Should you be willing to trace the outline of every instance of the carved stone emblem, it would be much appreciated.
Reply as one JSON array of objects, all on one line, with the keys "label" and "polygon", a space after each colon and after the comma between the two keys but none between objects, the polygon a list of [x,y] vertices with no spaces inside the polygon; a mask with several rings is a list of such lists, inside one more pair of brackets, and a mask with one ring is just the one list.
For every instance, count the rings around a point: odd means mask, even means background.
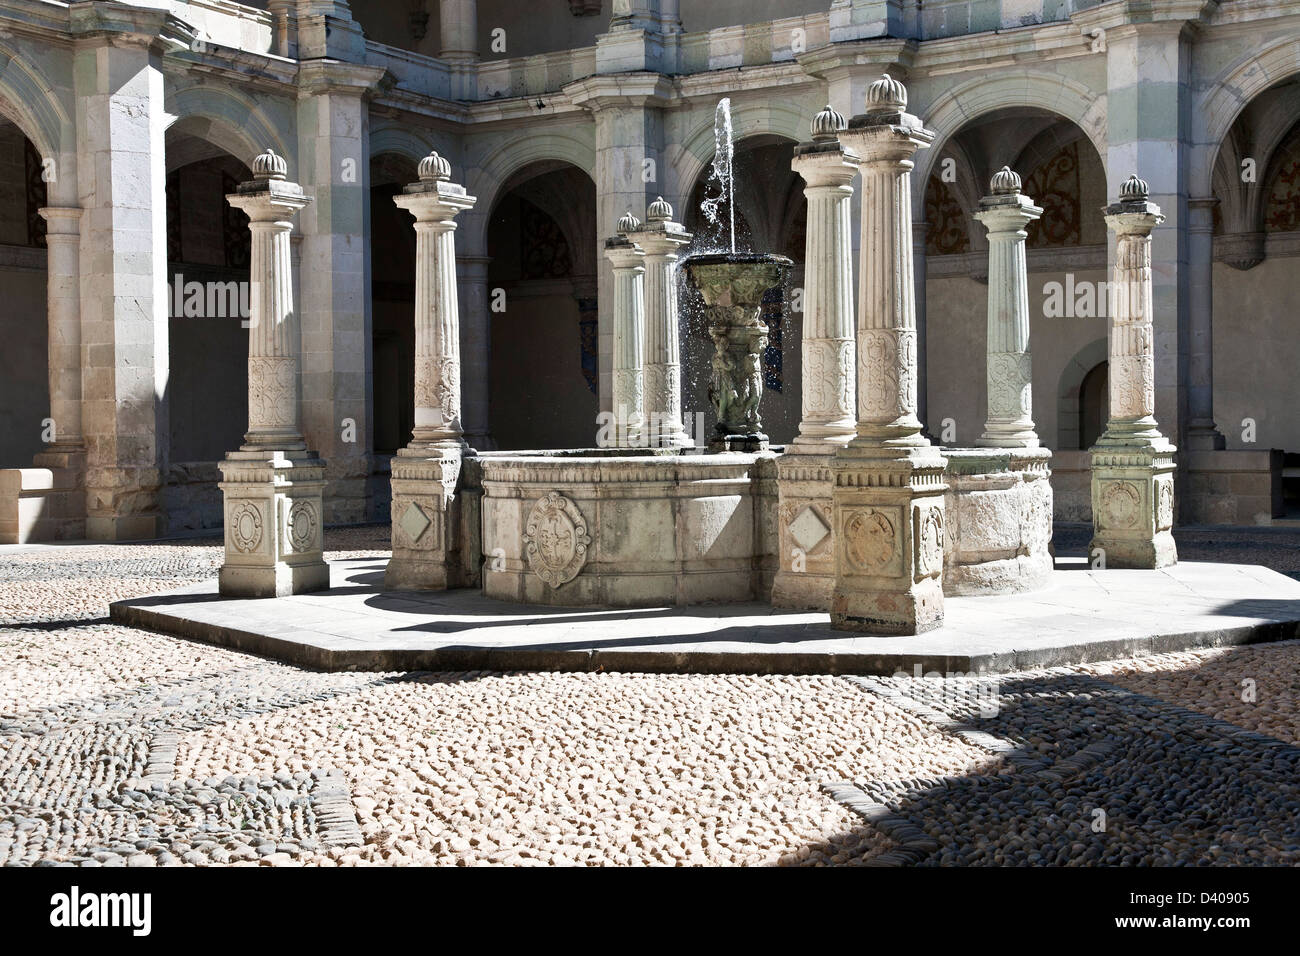
[{"label": "carved stone emblem", "polygon": [[230,541],[239,552],[246,553],[253,552],[259,548],[262,540],[264,523],[260,509],[252,502],[242,502],[231,508],[228,520],[228,535]]},{"label": "carved stone emblem", "polygon": [[1124,529],[1134,527],[1138,521],[1141,509],[1141,503],[1139,491],[1132,483],[1120,481],[1111,483],[1104,488],[1101,495],[1101,505],[1103,526],[1116,529]]},{"label": "carved stone emblem", "polygon": [[591,541],[587,521],[575,503],[557,492],[551,492],[536,502],[527,518],[523,539],[525,556],[532,570],[549,586],[556,589],[576,577],[584,566]]},{"label": "carved stone emblem", "polygon": [[862,572],[870,574],[880,573],[896,554],[895,527],[884,513],[871,509],[864,511],[855,511],[849,514],[845,522],[845,554],[851,564]]},{"label": "carved stone emblem", "polygon": [[318,520],[314,505],[309,500],[298,500],[293,502],[289,512],[287,527],[289,544],[294,552],[304,552],[315,550],[317,545]]}]

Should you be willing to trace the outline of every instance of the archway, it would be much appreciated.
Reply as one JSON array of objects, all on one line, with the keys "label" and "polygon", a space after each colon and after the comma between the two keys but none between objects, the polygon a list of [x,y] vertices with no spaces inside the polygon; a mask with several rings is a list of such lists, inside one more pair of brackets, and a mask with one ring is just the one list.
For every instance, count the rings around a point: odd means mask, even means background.
[{"label": "archway", "polygon": [[953,435],[952,445],[970,445],[983,431],[986,404],[985,353],[986,349],[988,247],[985,227],[974,218],[994,172],[1006,164],[1022,177],[1022,191],[1044,210],[1040,219],[1028,226],[1027,261],[1034,380],[1033,413],[1039,438],[1050,448],[1078,448],[1078,412],[1062,410],[1054,387],[1082,348],[1106,334],[1107,232],[1099,209],[1106,204],[1105,167],[1087,131],[1058,113],[1034,106],[997,109],[968,122],[934,148],[923,193],[924,255],[918,256],[918,274],[924,267],[927,415],[932,434]]},{"label": "archway", "polygon": [[6,437],[0,445],[0,468],[31,468],[33,457],[46,446],[50,411],[48,356],[46,225],[38,210],[47,205],[47,187],[42,177],[43,163],[37,147],[18,126],[0,115],[0,285],[5,292],[5,319],[0,330],[5,342],[0,351],[0,433]]},{"label": "archway", "polygon": [[[773,290],[764,301],[764,318],[769,328],[769,341],[763,360],[765,393],[760,408],[764,429],[774,444],[787,444],[797,435],[801,412],[801,365],[802,313],[793,309],[803,300],[793,292],[803,287],[806,228],[806,204],[802,181],[790,166],[794,141],[778,134],[762,133],[736,140],[733,167],[736,186],[735,241],[736,250],[779,253],[794,261],[786,288]],[[713,425],[707,393],[712,348],[701,320],[701,303],[682,277],[680,282],[684,412],[704,412],[708,430]],[[712,156],[698,173],[686,207],[677,216],[696,237],[683,255],[730,248],[730,218],[724,205],[718,222],[710,222],[701,210],[705,199],[717,196],[717,185],[710,182]]]},{"label": "archway", "polygon": [[1079,388],[1078,405],[1078,429],[1080,449],[1089,449],[1094,445],[1104,432],[1109,419],[1108,362],[1101,362],[1087,372]]},{"label": "archway", "polygon": [[225,201],[239,183],[252,178],[247,164],[212,141],[193,135],[177,124],[166,136],[167,243],[169,300],[168,358],[169,372],[165,401],[168,450],[164,471],[163,508],[168,533],[222,526],[223,518],[216,463],[241,444],[247,425],[247,378],[250,235],[247,216]]},{"label": "archway", "polygon": [[417,180],[416,163],[409,158],[392,152],[372,157],[370,170],[372,275],[372,331],[374,363],[372,385],[373,430],[374,454],[391,455],[410,441],[414,422],[414,319],[416,238],[411,213],[396,206],[393,200],[404,186]]},{"label": "archway", "polygon": [[598,406],[597,331],[596,193],[593,181],[582,170],[563,162],[548,160],[530,164],[510,177],[499,192],[490,212],[487,232],[489,311],[491,326],[489,429],[500,449],[589,447],[596,435]]}]

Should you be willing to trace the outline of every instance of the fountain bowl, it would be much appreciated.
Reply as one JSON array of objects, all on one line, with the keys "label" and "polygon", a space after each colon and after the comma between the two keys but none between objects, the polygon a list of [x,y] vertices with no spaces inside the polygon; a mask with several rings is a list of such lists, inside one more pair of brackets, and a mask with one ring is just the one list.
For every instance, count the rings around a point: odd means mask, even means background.
[{"label": "fountain bowl", "polygon": [[682,264],[692,286],[699,291],[706,307],[739,308],[753,311],[752,321],[759,321],[758,312],[763,297],[770,289],[783,284],[793,263],[788,257],[774,254],[742,253],[711,253],[687,257]]}]

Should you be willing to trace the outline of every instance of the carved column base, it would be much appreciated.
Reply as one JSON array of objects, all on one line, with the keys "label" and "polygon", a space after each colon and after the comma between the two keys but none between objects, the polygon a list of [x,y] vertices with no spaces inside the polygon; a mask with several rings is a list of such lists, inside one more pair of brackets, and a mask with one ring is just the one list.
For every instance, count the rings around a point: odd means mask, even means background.
[{"label": "carved column base", "polygon": [[1163,438],[1127,439],[1109,430],[1092,449],[1091,495],[1094,533],[1089,549],[1089,561],[1105,568],[1156,569],[1177,563],[1176,545],[1173,538],[1175,447]]},{"label": "carved column base", "polygon": [[224,497],[225,561],[219,572],[219,591],[224,596],[270,598],[329,588],[329,568],[323,558],[323,498],[325,463],[311,451],[240,450],[229,454],[218,466],[223,478],[219,485]]},{"label": "carved column base", "polygon": [[830,614],[834,628],[884,635],[915,635],[943,625],[944,599],[942,584],[945,512],[944,503],[946,459],[932,446],[906,451],[850,445],[837,453],[833,461],[834,584]]},{"label": "carved column base", "polygon": [[797,447],[776,460],[778,491],[778,567],[772,591],[771,602],[776,607],[829,611],[835,582],[833,520],[833,495],[834,481],[831,469],[835,448],[830,445],[816,452],[808,452]]},{"label": "carved column base", "polygon": [[399,451],[392,461],[392,554],[385,573],[385,589],[428,590],[479,586],[481,579],[481,546],[479,461],[472,450],[457,442],[445,442],[432,445],[412,445]]}]

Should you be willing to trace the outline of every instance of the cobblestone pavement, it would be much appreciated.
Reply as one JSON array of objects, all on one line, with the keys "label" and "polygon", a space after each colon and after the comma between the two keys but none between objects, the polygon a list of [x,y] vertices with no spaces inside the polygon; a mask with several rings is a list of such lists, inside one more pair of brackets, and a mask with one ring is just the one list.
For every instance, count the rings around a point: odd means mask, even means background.
[{"label": "cobblestone pavement", "polygon": [[[1297,774],[1300,769],[1300,642],[1184,653],[1001,677],[996,685],[913,677],[873,678],[596,674],[315,674],[238,653],[108,623],[108,601],[160,591],[212,575],[221,560],[218,541],[0,550],[0,863],[11,865],[259,865],[441,863],[590,864],[1300,863]],[[387,546],[384,528],[329,531],[330,558],[382,556]],[[1275,566],[1294,560],[1290,542],[1265,536],[1245,546],[1254,560]]]}]

